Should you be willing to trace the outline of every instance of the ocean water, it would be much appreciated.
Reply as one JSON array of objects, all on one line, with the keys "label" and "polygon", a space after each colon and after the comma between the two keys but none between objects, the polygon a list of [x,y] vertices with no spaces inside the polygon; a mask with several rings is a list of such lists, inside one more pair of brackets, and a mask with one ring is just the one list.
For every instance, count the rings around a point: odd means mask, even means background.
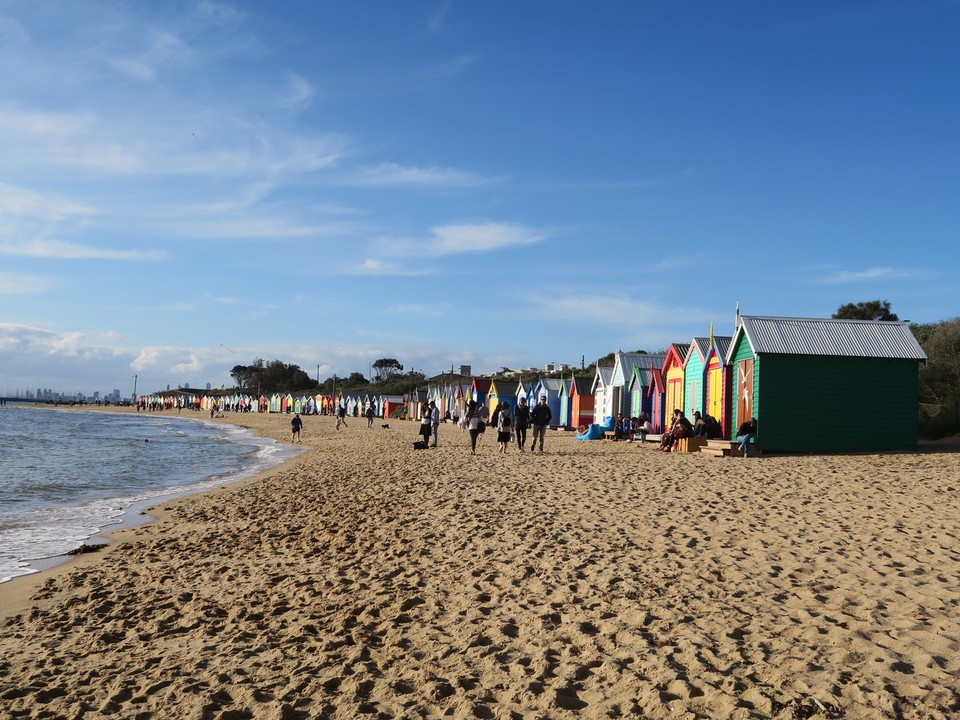
[{"label": "ocean water", "polygon": [[243,428],[170,414],[138,414],[51,410],[9,405],[0,408],[0,582],[36,571],[35,565],[51,565],[49,559],[64,555],[111,526],[133,521],[141,506],[174,496],[214,488],[236,479],[251,476],[296,454],[299,450],[259,438]]}]

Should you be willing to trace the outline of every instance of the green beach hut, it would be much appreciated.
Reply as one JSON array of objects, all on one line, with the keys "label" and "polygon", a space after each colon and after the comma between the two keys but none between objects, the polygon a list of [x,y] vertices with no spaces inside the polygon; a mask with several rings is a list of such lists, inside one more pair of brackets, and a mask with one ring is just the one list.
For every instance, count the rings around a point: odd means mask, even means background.
[{"label": "green beach hut", "polygon": [[927,357],[906,324],[900,322],[741,316],[726,357],[732,371],[731,434],[749,417],[758,418],[757,444],[764,452],[814,452],[823,453],[913,451],[917,448],[918,370]]}]

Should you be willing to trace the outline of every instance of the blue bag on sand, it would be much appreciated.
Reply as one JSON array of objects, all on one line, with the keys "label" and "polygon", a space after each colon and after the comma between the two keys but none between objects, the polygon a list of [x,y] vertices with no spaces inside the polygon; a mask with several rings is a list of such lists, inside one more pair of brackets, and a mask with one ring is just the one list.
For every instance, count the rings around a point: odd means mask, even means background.
[{"label": "blue bag on sand", "polygon": [[594,423],[588,427],[585,433],[576,435],[576,440],[593,440],[602,439],[604,436],[602,427],[599,425]]}]

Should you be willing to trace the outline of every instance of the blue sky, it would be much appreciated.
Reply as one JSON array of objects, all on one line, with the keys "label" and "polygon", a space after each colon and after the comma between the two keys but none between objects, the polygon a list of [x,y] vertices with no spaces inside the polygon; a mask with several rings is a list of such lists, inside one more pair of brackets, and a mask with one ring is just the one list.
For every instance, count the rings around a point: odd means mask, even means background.
[{"label": "blue sky", "polygon": [[849,2],[458,2],[0,2],[0,391],[41,387],[68,392],[131,391],[135,373],[139,392],[183,383],[229,385],[229,369],[259,357],[297,363],[312,375],[364,373],[377,358],[390,357],[429,374],[468,363],[478,372],[594,359],[618,348],[654,350],[707,333],[730,334],[737,300],[744,314],[827,317],[842,303],[886,298],[901,318],[925,323],[957,316],[960,209],[960,3],[944,0]]}]

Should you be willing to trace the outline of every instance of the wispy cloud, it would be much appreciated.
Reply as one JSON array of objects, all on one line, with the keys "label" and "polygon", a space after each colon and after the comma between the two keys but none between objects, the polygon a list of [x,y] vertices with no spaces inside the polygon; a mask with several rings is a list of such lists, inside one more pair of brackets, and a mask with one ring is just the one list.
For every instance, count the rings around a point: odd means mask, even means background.
[{"label": "wispy cloud", "polygon": [[424,245],[425,254],[437,256],[457,254],[489,252],[504,248],[513,248],[536,244],[548,238],[551,234],[546,231],[516,224],[487,222],[475,224],[455,224],[433,228],[432,237]]},{"label": "wispy cloud", "polygon": [[377,188],[466,188],[479,186],[493,181],[467,171],[457,169],[432,166],[404,166],[393,163],[383,163],[373,167],[360,168],[343,178],[341,184],[349,186]]},{"label": "wispy cloud", "polygon": [[461,74],[478,62],[479,56],[471,54],[466,54],[442,62],[434,66],[431,73],[437,77],[452,77]]},{"label": "wispy cloud", "polygon": [[427,20],[427,26],[430,31],[434,33],[444,30],[446,19],[452,4],[451,0],[448,0],[443,3],[431,13]]},{"label": "wispy cloud", "polygon": [[280,97],[280,104],[289,107],[298,107],[308,104],[312,99],[315,93],[313,86],[304,78],[297,73],[289,72],[286,77],[286,85]]},{"label": "wispy cloud", "polygon": [[580,321],[634,328],[659,327],[665,326],[674,327],[679,324],[709,322],[710,314],[694,306],[667,305],[639,300],[623,295],[588,294],[548,296],[538,294],[527,297],[525,304],[536,309],[535,314],[565,318],[573,322]]},{"label": "wispy cloud", "polygon": [[818,284],[853,284],[875,280],[894,279],[902,279],[915,277],[919,274],[914,271],[888,267],[874,267],[861,270],[837,270],[814,280]]},{"label": "wispy cloud", "polygon": [[517,224],[487,222],[445,225],[432,228],[429,237],[416,239],[388,237],[379,237],[375,243],[375,257],[366,259],[356,270],[362,274],[422,274],[433,271],[423,266],[414,271],[401,264],[399,259],[417,260],[475,253],[488,253],[503,249],[512,249],[536,244],[550,237],[550,232]]},{"label": "wispy cloud", "polygon": [[53,287],[54,283],[51,279],[39,276],[15,274],[12,273],[0,272],[0,295],[18,295],[37,294],[42,293]]},{"label": "wispy cloud", "polygon": [[62,220],[67,218],[86,217],[95,214],[92,207],[58,196],[46,195],[21,187],[0,183],[0,218],[15,216],[30,216],[39,217],[45,220]]},{"label": "wispy cloud", "polygon": [[340,271],[344,274],[370,275],[381,276],[417,276],[429,274],[431,271],[427,268],[411,268],[400,263],[390,261],[390,262],[377,258],[367,258],[360,263]]},{"label": "wispy cloud", "polygon": [[123,73],[143,81],[154,81],[165,67],[191,64],[193,49],[174,33],[166,30],[150,30],[145,40],[145,46],[136,55],[116,58],[113,62],[114,67]]},{"label": "wispy cloud", "polygon": [[0,241],[0,255],[20,256],[42,258],[92,260],[149,261],[163,260],[166,256],[166,252],[158,250],[123,250],[108,248],[100,248],[84,245],[54,240],[29,240],[20,242]]},{"label": "wispy cloud", "polygon": [[409,304],[401,303],[390,308],[391,312],[399,314],[407,314],[425,317],[440,317],[447,316],[450,312],[451,308],[449,304],[445,303],[439,303],[435,305]]},{"label": "wispy cloud", "polygon": [[75,135],[89,130],[95,121],[95,115],[89,112],[78,112],[74,113],[27,110],[8,105],[0,108],[0,134],[7,135],[13,134],[31,137],[61,138]]}]

